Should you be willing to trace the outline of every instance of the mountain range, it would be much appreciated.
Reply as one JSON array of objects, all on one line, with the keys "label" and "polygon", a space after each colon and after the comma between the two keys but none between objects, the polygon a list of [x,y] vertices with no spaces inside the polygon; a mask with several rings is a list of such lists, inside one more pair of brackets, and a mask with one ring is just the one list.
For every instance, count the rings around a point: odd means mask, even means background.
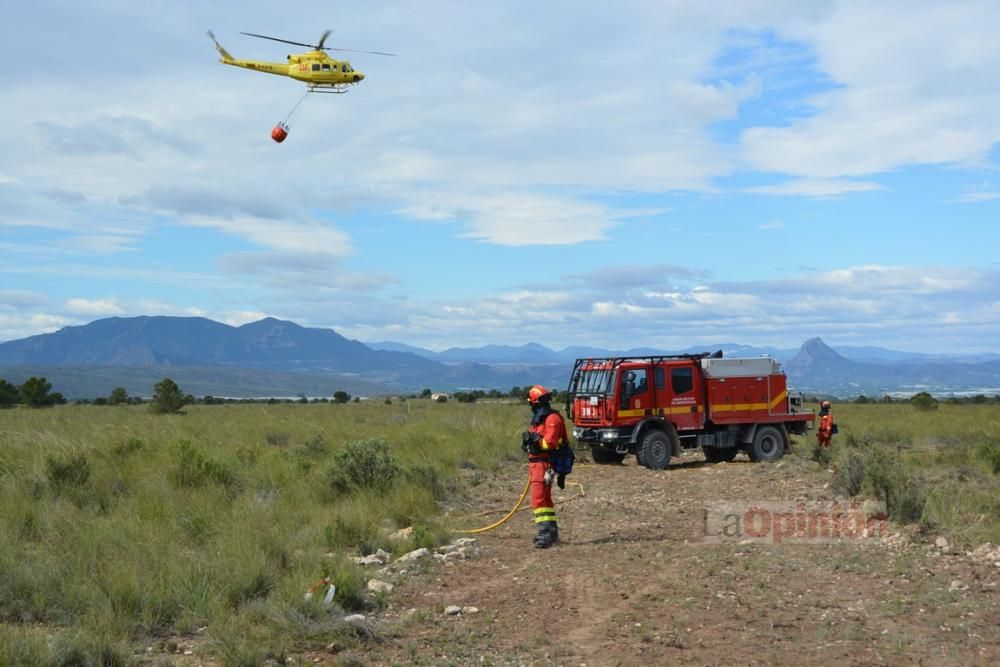
[{"label": "mountain range", "polygon": [[177,380],[184,390],[197,395],[247,397],[260,396],[329,395],[338,389],[365,396],[421,390],[502,389],[538,383],[564,388],[574,361],[578,357],[643,356],[721,351],[728,357],[772,356],[782,362],[791,384],[805,391],[839,396],[876,395],[927,390],[936,393],[998,393],[1000,385],[1000,354],[937,356],[869,347],[845,347],[835,351],[817,337],[805,342],[798,350],[725,343],[672,350],[649,348],[604,349],[593,347],[568,347],[557,351],[535,343],[520,346],[490,345],[474,348],[452,348],[439,352],[391,341],[367,344],[346,338],[330,329],[306,328],[292,322],[269,318],[236,327],[199,317],[144,316],[103,319],[51,333],[0,343],[0,376],[16,384],[31,375],[43,375],[69,398],[104,396],[118,385],[134,395],[150,395],[153,385],[167,375]]}]

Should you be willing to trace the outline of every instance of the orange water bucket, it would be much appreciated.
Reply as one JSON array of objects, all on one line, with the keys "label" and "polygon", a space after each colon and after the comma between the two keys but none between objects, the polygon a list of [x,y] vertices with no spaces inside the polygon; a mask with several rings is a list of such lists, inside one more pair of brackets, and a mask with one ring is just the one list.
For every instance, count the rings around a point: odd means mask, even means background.
[{"label": "orange water bucket", "polygon": [[284,141],[287,138],[289,129],[287,125],[281,122],[279,122],[272,130],[271,137],[275,142],[280,143]]}]

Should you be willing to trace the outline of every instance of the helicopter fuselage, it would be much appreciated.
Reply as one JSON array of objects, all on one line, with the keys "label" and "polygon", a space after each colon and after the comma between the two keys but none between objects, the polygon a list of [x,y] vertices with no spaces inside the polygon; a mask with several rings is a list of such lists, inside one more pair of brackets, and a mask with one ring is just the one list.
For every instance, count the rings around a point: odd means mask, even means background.
[{"label": "helicopter fuselage", "polygon": [[286,63],[239,59],[223,55],[218,62],[259,72],[290,77],[313,86],[324,87],[334,87],[357,83],[366,78],[364,74],[353,69],[348,61],[340,61],[331,58],[321,51],[313,51],[302,54],[288,55]]},{"label": "helicopter fuselage", "polygon": [[246,60],[242,58],[235,58],[215,40],[215,35],[208,31],[220,56],[219,62],[223,64],[264,73],[290,77],[309,85],[310,89],[335,89],[331,92],[345,92],[347,84],[357,83],[366,78],[364,74],[355,70],[347,60],[335,60],[319,49],[288,56],[287,61],[282,63],[269,62],[265,60]]}]

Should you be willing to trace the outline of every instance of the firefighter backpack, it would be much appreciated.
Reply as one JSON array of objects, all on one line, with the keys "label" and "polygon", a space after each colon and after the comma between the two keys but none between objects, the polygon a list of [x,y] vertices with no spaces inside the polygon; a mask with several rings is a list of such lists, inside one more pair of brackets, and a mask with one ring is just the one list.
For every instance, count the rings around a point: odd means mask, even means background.
[{"label": "firefighter backpack", "polygon": [[562,444],[550,457],[550,463],[552,467],[557,475],[567,475],[571,473],[575,459],[575,454],[572,448],[567,444]]}]

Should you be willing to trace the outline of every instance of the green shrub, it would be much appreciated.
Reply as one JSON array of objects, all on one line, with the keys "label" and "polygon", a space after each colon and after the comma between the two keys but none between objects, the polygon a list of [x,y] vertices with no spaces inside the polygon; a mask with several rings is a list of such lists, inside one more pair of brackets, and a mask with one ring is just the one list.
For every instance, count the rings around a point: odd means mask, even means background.
[{"label": "green shrub", "polygon": [[923,411],[930,411],[938,409],[939,403],[934,397],[927,392],[919,392],[909,399],[912,406],[918,410]]},{"label": "green shrub", "polygon": [[400,468],[393,456],[388,441],[378,438],[352,442],[334,455],[333,463],[329,468],[326,475],[329,487],[337,493],[345,494],[357,491],[371,491],[377,493],[385,493],[393,487]]},{"label": "green shrub", "polygon": [[925,500],[925,494],[919,480],[901,463],[898,452],[883,446],[876,446],[865,452],[864,471],[865,487],[870,493],[884,502],[889,517],[901,523],[914,523],[922,517]]},{"label": "green shrub", "polygon": [[369,608],[370,604],[367,592],[366,574],[357,567],[343,564],[330,577],[332,583],[336,586],[335,600],[344,610],[363,611]]},{"label": "green shrub", "polygon": [[265,442],[270,445],[279,447],[283,447],[289,443],[289,437],[287,433],[277,432],[267,432],[265,435]]},{"label": "green shrub", "polygon": [[996,439],[979,442],[975,448],[975,457],[984,464],[995,475],[1000,473],[1000,443]]},{"label": "green shrub", "polygon": [[124,457],[134,453],[140,450],[144,447],[143,441],[137,437],[133,436],[130,437],[124,442],[117,445],[112,449],[112,453],[116,456],[120,457]]},{"label": "green shrub", "polygon": [[378,528],[363,516],[338,516],[324,528],[324,536],[326,547],[333,551],[351,551],[356,550],[362,553],[372,553],[378,549]]},{"label": "green shrub", "polygon": [[863,488],[865,474],[864,455],[855,449],[846,448],[840,450],[836,465],[837,471],[832,483],[834,489],[851,497],[858,495]]},{"label": "green shrub", "polygon": [[81,452],[62,459],[51,455],[46,456],[46,476],[51,484],[57,488],[72,486],[81,486],[87,483],[90,477],[90,466],[86,454]]},{"label": "green shrub", "polygon": [[832,447],[823,447],[818,444],[819,443],[813,442],[809,457],[823,467],[829,467],[833,458]]},{"label": "green shrub", "polygon": [[408,480],[417,486],[430,492],[436,500],[445,500],[449,494],[449,487],[445,482],[438,468],[430,464],[419,464],[406,469],[405,475]]},{"label": "green shrub", "polygon": [[257,572],[244,581],[236,582],[230,587],[227,593],[228,603],[235,608],[249,601],[265,597],[269,594],[275,584],[274,578],[269,573],[261,572]]},{"label": "green shrub", "polygon": [[237,479],[234,473],[223,464],[210,458],[199,449],[186,440],[182,440],[179,446],[175,466],[170,476],[173,482],[179,487],[196,487],[201,486],[208,482],[213,482],[230,489],[237,485]]},{"label": "green shrub", "polygon": [[329,448],[322,433],[318,433],[303,444],[303,450],[308,455],[317,457],[327,455]]}]

